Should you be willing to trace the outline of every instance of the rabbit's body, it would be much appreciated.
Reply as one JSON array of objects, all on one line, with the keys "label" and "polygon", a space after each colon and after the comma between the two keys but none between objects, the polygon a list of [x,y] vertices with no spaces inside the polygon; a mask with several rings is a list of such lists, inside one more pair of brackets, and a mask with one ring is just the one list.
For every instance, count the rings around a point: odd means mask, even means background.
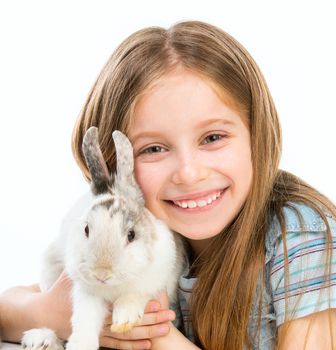
[{"label": "rabbit's body", "polygon": [[[114,136],[117,153],[117,173],[114,180],[109,176],[98,146],[96,130],[90,130],[84,141],[83,149],[92,178],[92,194],[86,204],[80,203],[63,225],[62,231],[58,238],[47,250],[41,284],[41,289],[48,289],[64,269],[73,281],[73,302],[72,333],[66,346],[67,350],[98,350],[99,335],[107,312],[108,303],[113,303],[112,325],[111,330],[115,332],[123,332],[129,330],[142,318],[146,303],[157,296],[160,291],[166,290],[171,301],[175,299],[177,281],[183,266],[183,245],[179,238],[172,233],[164,223],[157,219],[145,208],[142,194],[133,177],[133,156],[130,144],[126,137],[120,133]],[[25,333],[22,343],[30,350],[37,345],[31,330]],[[59,349],[59,344],[55,344],[50,350]]]}]

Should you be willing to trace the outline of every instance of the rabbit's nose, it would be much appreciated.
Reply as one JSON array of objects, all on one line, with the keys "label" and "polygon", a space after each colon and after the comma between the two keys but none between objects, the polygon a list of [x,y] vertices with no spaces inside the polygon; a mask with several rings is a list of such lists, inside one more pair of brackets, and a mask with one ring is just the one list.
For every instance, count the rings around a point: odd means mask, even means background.
[{"label": "rabbit's nose", "polygon": [[100,268],[98,270],[97,268],[93,274],[96,279],[101,282],[104,283],[112,276],[112,271],[110,269]]}]

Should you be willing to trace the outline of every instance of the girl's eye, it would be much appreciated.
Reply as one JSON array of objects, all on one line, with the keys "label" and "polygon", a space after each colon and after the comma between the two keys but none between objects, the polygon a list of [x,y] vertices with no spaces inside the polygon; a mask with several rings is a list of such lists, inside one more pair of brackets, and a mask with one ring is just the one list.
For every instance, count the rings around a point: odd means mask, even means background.
[{"label": "girl's eye", "polygon": [[204,140],[203,143],[205,144],[214,142],[219,140],[223,138],[223,136],[218,134],[210,134],[212,135],[208,135]]},{"label": "girl's eye", "polygon": [[164,151],[164,149],[160,146],[154,145],[156,146],[151,146],[143,150],[141,153],[150,154],[156,153],[160,153]]}]

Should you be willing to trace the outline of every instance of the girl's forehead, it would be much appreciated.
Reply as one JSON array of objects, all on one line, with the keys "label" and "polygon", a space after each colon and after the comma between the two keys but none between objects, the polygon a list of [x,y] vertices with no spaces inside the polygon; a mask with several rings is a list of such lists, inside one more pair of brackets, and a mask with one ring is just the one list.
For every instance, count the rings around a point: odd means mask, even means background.
[{"label": "girl's forehead", "polygon": [[129,126],[129,131],[135,126],[147,126],[146,124],[154,121],[161,116],[164,118],[171,118],[172,115],[179,114],[181,117],[199,113],[200,116],[208,117],[212,114],[227,114],[228,110],[232,111],[246,122],[245,114],[239,107],[239,103],[218,83],[199,73],[186,69],[178,68],[163,75],[157,79],[145,90],[138,96],[132,110]]}]

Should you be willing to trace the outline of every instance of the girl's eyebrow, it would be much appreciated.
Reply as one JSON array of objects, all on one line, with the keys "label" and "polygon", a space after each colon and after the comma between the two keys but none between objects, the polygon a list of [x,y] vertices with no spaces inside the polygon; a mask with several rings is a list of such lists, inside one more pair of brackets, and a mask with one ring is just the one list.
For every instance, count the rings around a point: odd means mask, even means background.
[{"label": "girl's eyebrow", "polygon": [[229,120],[224,118],[214,118],[210,119],[207,119],[202,121],[195,125],[195,128],[204,127],[213,124],[217,123],[227,125],[235,125],[235,123],[233,120]]},{"label": "girl's eyebrow", "polygon": [[133,143],[138,140],[136,139],[143,138],[151,138],[156,137],[161,134],[159,132],[151,131],[143,131],[145,132],[136,133],[134,136],[130,137],[131,142]]}]

